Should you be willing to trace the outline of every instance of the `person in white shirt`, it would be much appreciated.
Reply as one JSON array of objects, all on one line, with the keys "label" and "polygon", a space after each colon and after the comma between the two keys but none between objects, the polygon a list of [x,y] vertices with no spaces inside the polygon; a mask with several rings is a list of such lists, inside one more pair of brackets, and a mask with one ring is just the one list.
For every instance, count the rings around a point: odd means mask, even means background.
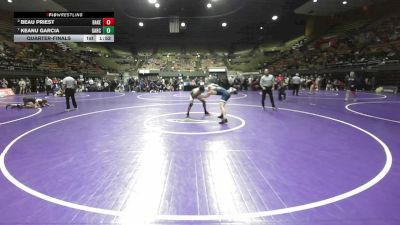
[{"label": "person in white shirt", "polygon": [[4,77],[0,83],[1,83],[1,88],[7,88],[8,86],[8,82]]},{"label": "person in white shirt", "polygon": [[20,89],[19,90],[19,94],[26,94],[26,83],[24,79],[23,81],[22,77],[18,83]]},{"label": "person in white shirt", "polygon": [[48,77],[45,78],[45,83],[47,96],[49,96],[49,94],[51,91],[53,95],[54,94],[52,89],[53,81]]},{"label": "person in white shirt", "polygon": [[71,97],[72,103],[73,104],[75,111],[77,108],[77,104],[75,100],[75,92],[77,85],[77,83],[75,79],[70,76],[67,76],[62,80],[63,90],[65,94],[66,100],[66,111],[70,111],[70,104],[69,100]]},{"label": "person in white shirt", "polygon": [[274,87],[274,76],[271,74],[269,74],[269,70],[267,69],[268,68],[264,69],[264,75],[261,77],[260,82],[259,82],[262,89],[262,107],[264,111],[265,109],[265,101],[266,95],[268,92],[268,96],[269,95],[272,107],[273,110],[277,110],[276,109],[273,97],[272,91]]},{"label": "person in white shirt", "polygon": [[293,91],[292,95],[294,96],[294,95],[298,96],[298,94],[301,82],[301,78],[299,77],[299,73],[296,73],[295,76],[292,77],[291,82],[291,83],[293,87]]}]

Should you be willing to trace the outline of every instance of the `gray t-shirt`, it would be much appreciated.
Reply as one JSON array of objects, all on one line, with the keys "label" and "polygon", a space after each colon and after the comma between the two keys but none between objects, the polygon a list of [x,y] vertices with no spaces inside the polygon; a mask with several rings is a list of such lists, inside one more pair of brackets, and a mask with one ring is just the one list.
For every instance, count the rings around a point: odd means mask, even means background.
[{"label": "gray t-shirt", "polygon": [[45,85],[50,86],[51,86],[53,82],[51,82],[53,81],[49,78],[45,80]]},{"label": "gray t-shirt", "polygon": [[272,87],[274,83],[274,79],[273,75],[269,74],[270,75],[263,75],[260,80],[260,85],[262,88],[267,87]]},{"label": "gray t-shirt", "polygon": [[293,77],[291,81],[292,84],[300,84],[301,82],[301,81],[300,77],[296,75],[296,76]]},{"label": "gray t-shirt", "polygon": [[64,88],[71,89],[75,89],[76,87],[76,83],[75,79],[69,76],[68,76],[64,78],[62,82],[64,87]]}]

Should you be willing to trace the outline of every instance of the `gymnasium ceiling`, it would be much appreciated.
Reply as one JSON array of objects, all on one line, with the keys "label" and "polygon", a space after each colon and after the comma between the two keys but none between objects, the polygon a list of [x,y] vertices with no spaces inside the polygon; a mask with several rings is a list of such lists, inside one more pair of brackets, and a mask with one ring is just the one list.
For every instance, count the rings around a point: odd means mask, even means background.
[{"label": "gymnasium ceiling", "polygon": [[[304,21],[302,17],[293,13],[294,9],[308,0],[158,0],[161,7],[157,8],[146,0],[90,0],[80,1],[78,6],[75,0],[53,0],[59,4],[70,10],[111,10],[115,12],[116,18],[116,35],[117,41],[128,44],[134,48],[149,48],[171,46],[206,46],[212,48],[225,48],[233,47],[237,49],[248,47],[269,38],[284,38],[291,34],[301,34],[304,30]],[[169,33],[169,20],[170,16],[177,16],[180,23],[185,22],[186,28],[177,33]],[[275,14],[281,18],[274,22],[270,18]],[[137,25],[140,20],[145,24],[142,28]],[[207,3],[212,3],[212,8],[207,8]],[[223,28],[221,24],[227,22],[227,27]],[[288,29],[279,29],[284,26]]]},{"label": "gymnasium ceiling", "polygon": [[[346,10],[358,6],[380,0],[348,0],[349,4],[344,8],[339,0],[319,0],[318,5],[309,0],[157,0],[160,5],[159,9],[145,0],[12,0],[14,3],[7,3],[7,0],[1,0],[0,8],[16,11],[43,11],[47,10],[56,11],[114,11],[116,23],[116,44],[129,46],[132,50],[162,48],[167,46],[172,47],[186,47],[197,46],[213,48],[228,48],[238,50],[251,47],[268,40],[286,40],[304,34],[305,16],[300,14],[310,14],[311,9],[315,15]],[[169,33],[169,19],[172,15],[179,18],[179,22],[186,22],[186,28],[177,33]],[[270,18],[276,14],[279,18],[275,22]],[[225,29],[220,25],[224,22],[228,23]],[[140,21],[144,23],[143,27],[137,26]],[[213,7],[207,8],[207,3],[211,3]]]}]

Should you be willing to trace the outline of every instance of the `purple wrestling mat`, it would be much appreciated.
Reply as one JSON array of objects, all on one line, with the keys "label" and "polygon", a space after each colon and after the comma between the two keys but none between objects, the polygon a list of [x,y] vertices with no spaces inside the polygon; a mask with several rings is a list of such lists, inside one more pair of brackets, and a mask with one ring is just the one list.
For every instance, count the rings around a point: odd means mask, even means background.
[{"label": "purple wrestling mat", "polygon": [[[261,97],[259,92],[240,92],[227,102],[228,124],[219,125],[219,95],[206,99],[210,116],[205,116],[200,102],[196,99],[189,118],[185,118],[189,96],[189,92],[141,93],[89,93],[77,93],[78,110],[65,112],[65,98],[51,96],[46,99],[55,106],[39,109],[4,109],[7,102],[21,102],[22,96],[0,98],[0,147],[1,151],[0,164],[0,224],[88,224],[93,225],[112,224],[118,225],[145,224],[207,224],[336,225],[369,225],[400,224],[400,181],[399,153],[400,147],[400,96],[388,96],[371,93],[358,93],[357,101],[344,102],[344,92],[318,92],[312,95],[302,91],[297,98],[289,92],[286,100],[280,102],[274,94],[277,111],[261,109]],[[265,106],[271,106],[267,97]],[[47,97],[38,93],[37,97]]]}]

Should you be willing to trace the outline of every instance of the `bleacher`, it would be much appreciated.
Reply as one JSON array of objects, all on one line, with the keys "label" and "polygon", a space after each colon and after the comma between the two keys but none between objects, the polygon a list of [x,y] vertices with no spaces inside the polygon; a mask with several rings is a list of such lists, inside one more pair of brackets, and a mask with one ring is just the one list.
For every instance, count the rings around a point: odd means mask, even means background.
[{"label": "bleacher", "polygon": [[371,20],[369,19],[360,19],[358,20],[352,21],[337,25],[331,29],[328,35],[343,34],[347,33],[348,32],[352,32],[352,31],[360,29],[366,26],[371,23]]}]

